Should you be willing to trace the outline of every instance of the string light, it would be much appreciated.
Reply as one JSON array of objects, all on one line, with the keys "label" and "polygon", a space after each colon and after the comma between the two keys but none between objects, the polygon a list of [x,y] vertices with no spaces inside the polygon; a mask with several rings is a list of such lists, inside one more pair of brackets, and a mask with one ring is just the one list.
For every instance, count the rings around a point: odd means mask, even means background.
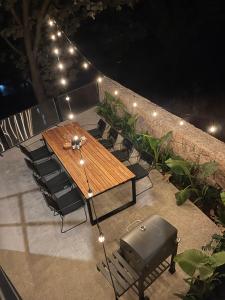
[{"label": "string light", "polygon": [[59,53],[59,49],[58,48],[54,48],[53,50],[54,54],[58,55]]},{"label": "string light", "polygon": [[80,161],[80,165],[84,165],[85,162],[82,158]]},{"label": "string light", "polygon": [[89,189],[88,192],[88,196],[89,198],[93,197],[93,193],[91,189]]},{"label": "string light", "polygon": [[182,119],[179,123],[180,126],[183,126],[184,125],[184,121]]},{"label": "string light", "polygon": [[74,54],[75,52],[75,51],[74,47],[70,46],[68,49],[68,50],[70,54]]},{"label": "string light", "polygon": [[114,92],[114,96],[115,94],[117,97],[118,93],[118,90],[115,90]]},{"label": "string light", "polygon": [[104,243],[105,239],[104,235],[101,233],[98,238],[98,240],[100,243]]},{"label": "string light", "polygon": [[212,125],[208,127],[208,132],[212,134],[215,134],[216,133],[218,129],[217,127],[218,126]]},{"label": "string light", "polygon": [[100,83],[104,80],[103,79],[100,75],[97,79],[97,82]]},{"label": "string light", "polygon": [[60,81],[61,84],[65,86],[67,83],[66,79],[65,78],[61,78]]},{"label": "string light", "polygon": [[61,37],[62,34],[61,31],[57,31],[57,36],[60,37]]},{"label": "string light", "polygon": [[85,61],[82,65],[84,69],[88,69],[88,63],[86,62]]},{"label": "string light", "polygon": [[65,100],[68,101],[70,101],[70,97],[68,96],[66,96]]},{"label": "string light", "polygon": [[54,41],[56,40],[56,36],[53,34],[49,37]]},{"label": "string light", "polygon": [[53,27],[54,25],[54,21],[50,19],[48,22],[49,26]]},{"label": "string light", "polygon": [[69,113],[68,118],[69,119],[71,120],[74,119],[74,114],[73,113]]},{"label": "string light", "polygon": [[133,107],[137,107],[137,103],[135,101],[133,104]]},{"label": "string light", "polygon": [[156,117],[158,114],[155,110],[152,114],[153,117]]},{"label": "string light", "polygon": [[64,65],[62,63],[58,63],[58,67],[61,71],[62,70],[64,69]]}]

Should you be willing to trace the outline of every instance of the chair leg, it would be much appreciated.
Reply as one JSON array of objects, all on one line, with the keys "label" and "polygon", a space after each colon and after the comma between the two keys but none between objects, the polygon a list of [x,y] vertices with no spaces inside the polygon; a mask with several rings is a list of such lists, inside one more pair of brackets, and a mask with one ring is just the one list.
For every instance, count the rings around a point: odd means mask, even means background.
[{"label": "chair leg", "polygon": [[86,223],[87,221],[87,215],[85,207],[84,206],[85,220],[76,225],[71,227],[66,230],[63,230],[64,222],[64,216],[60,215],[61,219],[61,233],[65,233],[77,227],[82,224]]},{"label": "chair leg", "polygon": [[136,196],[138,196],[147,191],[153,187],[153,184],[151,180],[150,175],[147,176],[150,182],[151,186],[150,186],[142,191],[136,194]]}]

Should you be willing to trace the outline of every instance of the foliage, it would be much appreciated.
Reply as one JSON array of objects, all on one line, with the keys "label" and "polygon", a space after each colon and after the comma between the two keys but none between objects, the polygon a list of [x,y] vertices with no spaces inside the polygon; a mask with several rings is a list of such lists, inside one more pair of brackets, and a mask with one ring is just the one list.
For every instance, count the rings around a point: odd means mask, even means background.
[{"label": "foliage", "polygon": [[217,163],[212,161],[202,164],[198,164],[186,161],[182,159],[173,159],[171,158],[166,161],[167,166],[170,168],[171,173],[175,175],[188,180],[189,184],[175,194],[178,205],[182,205],[185,201],[193,195],[195,196],[195,202],[206,199],[212,195],[212,191],[209,187],[205,182],[206,178],[213,175],[217,169]]},{"label": "foliage", "polygon": [[210,251],[216,253],[221,251],[225,251],[225,232],[222,233],[224,234],[214,234],[212,237],[211,241],[206,245],[201,248],[205,251]]},{"label": "foliage", "polygon": [[184,296],[176,294],[181,297],[179,298],[186,299],[192,299],[201,300],[205,299],[220,282],[224,275],[217,272],[217,268],[225,264],[225,251],[221,251],[208,256],[204,251],[194,249],[190,249],[183,252],[175,257],[175,261],[178,263],[181,268],[189,277],[185,281],[190,285],[190,289],[187,295]]}]

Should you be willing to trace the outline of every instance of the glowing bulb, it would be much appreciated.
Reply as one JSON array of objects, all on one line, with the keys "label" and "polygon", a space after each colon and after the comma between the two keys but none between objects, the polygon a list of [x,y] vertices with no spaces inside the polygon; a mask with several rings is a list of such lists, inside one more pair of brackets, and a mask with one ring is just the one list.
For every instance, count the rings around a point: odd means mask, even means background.
[{"label": "glowing bulb", "polygon": [[60,37],[61,37],[62,33],[59,31],[57,31],[57,36]]},{"label": "glowing bulb", "polygon": [[75,114],[71,113],[68,115],[68,119],[72,120],[73,118],[74,120],[74,115]]},{"label": "glowing bulb", "polygon": [[64,69],[64,65],[62,63],[58,63],[58,67],[61,71],[62,70]]},{"label": "glowing bulb", "polygon": [[52,33],[51,38],[54,42],[56,40],[56,36],[53,34]]},{"label": "glowing bulb", "polygon": [[48,22],[49,26],[52,26],[50,27],[54,26],[54,24],[53,20],[49,20]]},{"label": "glowing bulb", "polygon": [[179,123],[180,126],[183,126],[184,125],[184,121],[181,120]]},{"label": "glowing bulb", "polygon": [[59,49],[58,48],[54,48],[53,50],[54,54],[58,55],[59,53]]},{"label": "glowing bulb", "polygon": [[103,234],[101,233],[98,238],[98,240],[101,244],[102,243],[105,241],[105,238]]},{"label": "glowing bulb", "polygon": [[68,96],[66,96],[65,100],[68,101],[70,101],[70,97]]},{"label": "glowing bulb", "polygon": [[85,163],[83,159],[80,160],[80,165],[84,165],[84,163]]},{"label": "glowing bulb", "polygon": [[76,141],[77,141],[79,137],[76,135],[74,137],[75,142]]},{"label": "glowing bulb", "polygon": [[89,198],[93,197],[93,193],[91,189],[89,189],[88,192],[88,196]]},{"label": "glowing bulb", "polygon": [[137,103],[135,101],[133,104],[133,107],[137,107]]},{"label": "glowing bulb", "polygon": [[74,54],[75,51],[74,47],[70,46],[68,49],[68,50],[70,54]]},{"label": "glowing bulb", "polygon": [[83,63],[83,68],[86,69],[88,69],[88,63],[86,62]]},{"label": "glowing bulb", "polygon": [[208,132],[213,134],[217,132],[218,128],[214,125],[212,125],[208,128]]},{"label": "glowing bulb", "polygon": [[156,117],[158,114],[155,110],[152,114],[153,117]]},{"label": "glowing bulb", "polygon": [[115,90],[114,93],[114,95],[118,95],[118,90]]},{"label": "glowing bulb", "polygon": [[97,82],[100,83],[102,82],[103,78],[99,76],[97,79]]},{"label": "glowing bulb", "polygon": [[65,86],[67,83],[66,79],[65,78],[61,78],[60,83]]}]

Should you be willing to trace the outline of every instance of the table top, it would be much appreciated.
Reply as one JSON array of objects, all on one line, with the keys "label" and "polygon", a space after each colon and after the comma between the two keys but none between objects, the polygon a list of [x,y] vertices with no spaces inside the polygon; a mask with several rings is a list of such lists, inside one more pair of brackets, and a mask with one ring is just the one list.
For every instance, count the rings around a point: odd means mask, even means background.
[{"label": "table top", "polygon": [[[85,174],[85,170],[87,175],[91,190],[95,196],[130,180],[136,176],[125,166],[84,129],[80,127],[78,123],[74,122],[51,129],[43,133],[43,138],[50,147],[71,177],[77,185],[85,197],[88,198],[88,183]],[[74,135],[80,136],[85,136],[87,140],[83,146],[82,144],[81,150],[64,149],[63,146],[65,142],[69,142]],[[83,166],[80,163],[81,155],[85,162]]]}]

